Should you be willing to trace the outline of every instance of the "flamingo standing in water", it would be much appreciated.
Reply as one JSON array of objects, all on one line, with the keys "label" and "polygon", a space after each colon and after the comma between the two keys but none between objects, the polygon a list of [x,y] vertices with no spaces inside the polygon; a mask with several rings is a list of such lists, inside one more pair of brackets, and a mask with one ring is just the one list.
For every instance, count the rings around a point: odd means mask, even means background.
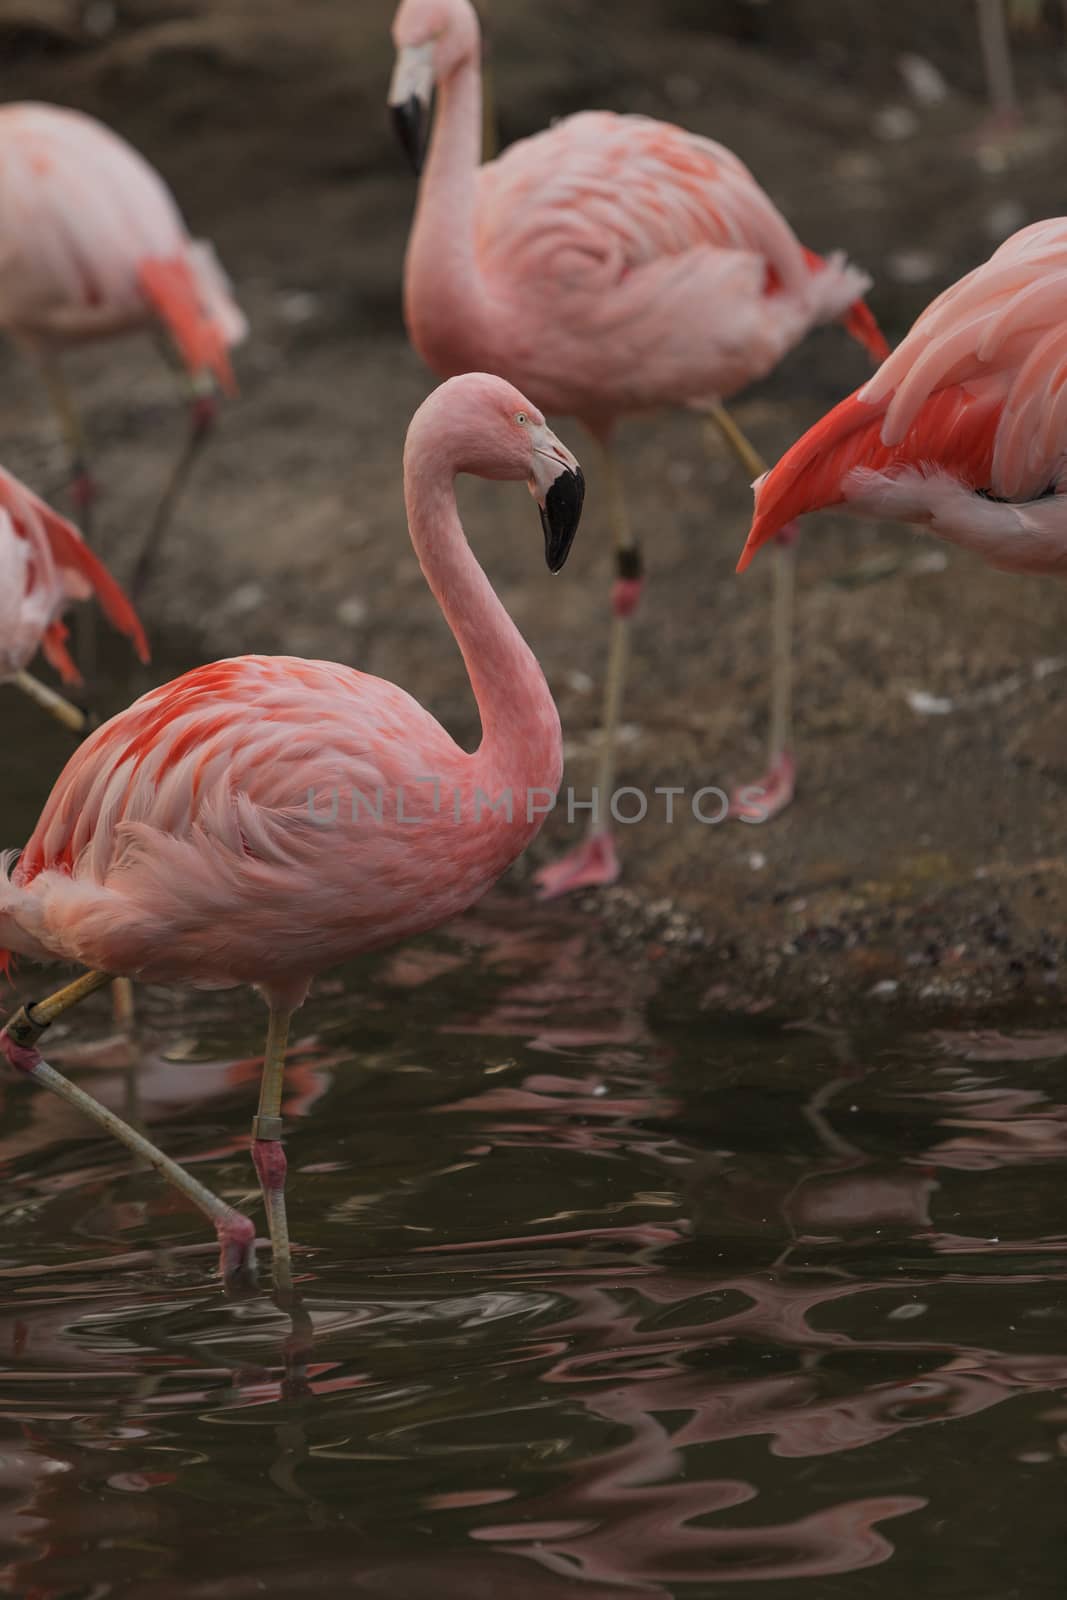
[{"label": "flamingo standing in water", "polygon": [[132,147],[95,119],[64,107],[16,102],[0,108],[0,326],[38,362],[69,451],[72,495],[82,526],[87,529],[94,491],[82,426],[61,372],[60,354],[66,346],[141,330],[157,330],[184,370],[189,391],[190,423],[188,438],[158,506],[133,571],[131,590],[135,597],[147,579],[157,547],[192,464],[215,419],[215,384],[230,393],[235,388],[227,350],[243,338],[247,326],[209,243],[190,239],[173,198],[160,177]]},{"label": "flamingo standing in water", "polygon": [[142,663],[148,660],[147,643],[139,619],[123,591],[84,542],[77,529],[12,476],[0,469],[0,680],[12,681],[71,730],[80,731],[85,727],[85,713],[25,670],[39,648],[65,684],[79,684],[81,676],[66,647],[67,629],[61,618],[72,602],[96,596],[103,611],[116,628],[130,638]]},{"label": "flamingo standing in water", "polygon": [[518,391],[497,377],[471,373],[443,385],[421,406],[410,426],[404,460],[405,493],[412,545],[464,656],[482,720],[483,742],[469,755],[418,703],[395,685],[330,662],[251,655],[202,667],[146,695],[93,733],[67,764],[20,859],[8,855],[0,882],[0,943],[10,953],[78,962],[94,969],[50,999],[20,1010],[0,1037],[8,1061],[86,1112],[180,1188],[217,1225],[227,1277],[252,1262],[253,1225],[39,1058],[35,1042],[53,1018],[116,975],[213,989],[253,983],[269,1003],[270,1024],[252,1152],[265,1197],[279,1288],[291,1283],[280,1109],[287,1029],[315,974],[355,955],[433,928],[474,903],[536,836],[562,778],[562,741],[557,711],[537,662],[494,593],[463,537],[453,486],[458,473],[527,482],[540,503],[548,567],[561,569],[576,531],[585,487],[577,462]]},{"label": "flamingo standing in water", "polygon": [[[606,811],[613,791],[616,736],[624,690],[630,624],[642,586],[642,557],[628,520],[613,444],[617,422],[626,415],[673,403],[710,413],[752,478],[763,464],[719,402],[765,374],[816,324],[837,319],[879,360],[888,349],[861,297],[870,280],[837,255],[825,261],[799,243],[786,221],[740,161],[721,145],[648,118],[593,112],[569,117],[480,166],[482,132],[479,28],[471,0],[402,0],[392,30],[399,57],[388,97],[402,140],[417,169],[422,166],[430,101],[436,86],[438,105],[405,266],[405,311],[411,342],[441,377],[479,368],[505,375],[548,412],[579,417],[604,449],[616,554],[612,631],[594,819],[585,843],[538,875],[544,895],[615,881],[619,868]],[[770,765],[753,817],[765,819],[790,802],[793,790],[789,680],[792,562],[783,540],[776,599]]]},{"label": "flamingo standing in water", "polygon": [[1067,574],[1067,217],[1033,223],[1004,242],[988,261],[938,296],[876,375],[808,431],[756,486],[755,517],[738,570],[779,530],[807,512],[839,504],[863,516],[913,523],[1011,573]]}]

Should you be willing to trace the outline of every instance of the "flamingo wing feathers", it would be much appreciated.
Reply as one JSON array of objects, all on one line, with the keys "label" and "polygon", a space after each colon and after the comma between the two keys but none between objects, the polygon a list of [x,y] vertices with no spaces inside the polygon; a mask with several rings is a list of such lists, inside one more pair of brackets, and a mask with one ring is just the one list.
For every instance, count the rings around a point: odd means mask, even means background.
[{"label": "flamingo wing feathers", "polygon": [[[551,281],[573,292],[601,293],[668,258],[709,251],[751,256],[760,266],[755,280],[766,293],[780,292],[808,302],[826,319],[845,313],[870,282],[860,272],[826,270],[845,266],[838,257],[829,263],[802,246],[785,219],[742,162],[725,147],[673,125],[640,116],[588,111],[565,119],[541,133],[517,143],[481,169],[476,241],[479,263],[490,280],[496,267],[507,280],[537,286]],[[868,310],[861,308],[849,329],[881,360],[887,349]]]},{"label": "flamingo wing feathers", "polygon": [[228,344],[235,341],[227,338],[226,325],[214,314],[193,260],[182,253],[170,257],[143,259],[138,266],[138,281],[145,299],[168,329],[189,371],[195,374],[205,371],[213,373],[225,393],[232,396],[237,389],[227,351]]},{"label": "flamingo wing feathers", "polygon": [[966,488],[1001,501],[1030,502],[1059,487],[1067,460],[1067,219],[1055,219],[1030,226],[1004,243],[989,261],[946,290],[930,305],[872,379],[815,425],[756,486],[756,516],[739,566],[742,571],[757,549],[797,515],[847,500],[852,474],[879,474],[891,480],[910,470],[921,477],[945,473]]},{"label": "flamingo wing feathers", "polygon": [[94,593],[108,621],[131,641],[140,661],[147,662],[149,658],[148,644],[142,625],[130,601],[108,570],[84,542],[76,528],[14,477],[0,469],[0,502],[11,517],[17,534],[24,537],[43,536],[55,567],[63,578],[65,591],[69,598],[82,599]]},{"label": "flamingo wing feathers", "polygon": [[785,221],[740,161],[727,149],[674,126],[642,117],[589,111],[565,119],[542,133],[520,142],[481,169],[477,243],[480,262],[490,271],[495,258],[506,258],[510,274],[551,272],[552,276],[598,280],[606,273],[612,279],[666,255],[676,255],[701,245],[752,251],[763,256],[786,289],[801,290],[807,271],[803,250]]},{"label": "flamingo wing feathers", "polygon": [[95,731],[74,753],[56,783],[12,878],[23,887],[45,870],[86,871],[99,883],[118,865],[139,828],[180,841],[208,844],[237,863],[282,862],[295,835],[317,832],[308,812],[308,791],[356,785],[366,796],[397,779],[390,762],[436,764],[447,735],[403,690],[339,664],[291,658],[249,656],[209,663],[149,693]]}]

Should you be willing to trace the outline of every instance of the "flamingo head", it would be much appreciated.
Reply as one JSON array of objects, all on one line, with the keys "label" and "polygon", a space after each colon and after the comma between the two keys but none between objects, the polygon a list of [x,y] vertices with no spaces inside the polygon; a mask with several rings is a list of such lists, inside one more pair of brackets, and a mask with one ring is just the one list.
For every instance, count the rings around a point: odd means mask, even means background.
[{"label": "flamingo head", "polygon": [[417,413],[410,429],[407,456],[412,466],[420,453],[445,437],[452,470],[496,481],[525,481],[539,506],[548,568],[555,574],[564,566],[576,534],[584,502],[585,482],[579,462],[549,429],[541,412],[508,382],[489,374],[469,373],[450,379],[433,392]]},{"label": "flamingo head", "polygon": [[449,78],[462,64],[477,58],[479,51],[479,30],[477,16],[469,0],[401,0],[392,29],[397,58],[389,93],[388,103],[397,135],[417,175],[421,170],[426,150],[434,85]]}]

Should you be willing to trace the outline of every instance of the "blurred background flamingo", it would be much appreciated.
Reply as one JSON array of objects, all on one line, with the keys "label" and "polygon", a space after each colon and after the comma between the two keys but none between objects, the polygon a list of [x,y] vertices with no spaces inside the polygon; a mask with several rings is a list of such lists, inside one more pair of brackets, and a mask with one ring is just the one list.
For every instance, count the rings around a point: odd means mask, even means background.
[{"label": "blurred background flamingo", "polygon": [[39,648],[67,686],[81,683],[81,675],[67,648],[68,631],[61,617],[73,603],[95,597],[110,622],[130,639],[141,662],[148,662],[147,641],[135,610],[108,571],[83,541],[77,529],[48,506],[16,478],[0,469],[0,677],[10,680],[73,732],[85,727],[85,713],[25,670]]},{"label": "blurred background flamingo", "polygon": [[167,356],[179,366],[189,406],[189,434],[145,535],[131,573],[130,588],[135,598],[148,579],[156,550],[194,460],[215,421],[215,385],[232,394],[235,387],[227,351],[244,337],[247,327],[209,243],[190,239],[173,199],[161,178],[131,146],[94,118],[57,106],[20,102],[0,107],[0,230],[5,244],[0,260],[0,325],[38,364],[68,450],[72,497],[81,525],[89,532],[94,486],[90,474],[91,450],[59,363],[64,347],[143,329],[159,333]]},{"label": "blurred background flamingo", "polygon": [[864,517],[910,522],[977,554],[1000,570],[1061,576],[1067,568],[1067,218],[1055,218],[1027,226],[1004,243],[989,260],[936,298],[877,374],[806,433],[756,487],[755,519],[738,568],[744,571],[757,550],[798,515],[840,504]]},{"label": "blurred background flamingo", "polygon": [[277,1286],[291,1281],[280,1106],[290,1019],[319,970],[433,927],[473,905],[537,835],[561,779],[562,743],[558,713],[540,669],[464,541],[453,481],[461,472],[527,482],[541,507],[547,565],[555,573],[565,562],[579,521],[584,487],[579,465],[512,385],[483,374],[468,374],[437,389],[414,416],[405,453],[405,493],[413,546],[468,665],[485,736],[471,756],[413,699],[390,683],[329,662],[248,656],[199,668],[143,697],[95,732],[68,762],[22,855],[0,885],[0,940],[15,954],[72,961],[96,969],[47,1000],[19,1012],[0,1036],[6,1058],[120,1138],[207,1214],[220,1234],[224,1275],[232,1276],[251,1262],[252,1224],[39,1057],[34,1042],[56,1017],[116,975],[216,989],[253,983],[268,1001],[271,1017],[252,1149],[267,1206]]},{"label": "blurred background flamingo", "polygon": [[[510,378],[548,412],[579,417],[602,447],[616,558],[612,628],[596,789],[600,804],[585,842],[537,875],[544,896],[615,881],[619,870],[607,809],[614,786],[617,735],[624,694],[632,617],[643,582],[643,554],[627,519],[615,445],[617,423],[626,415],[665,405],[686,405],[710,415],[751,479],[763,463],[719,402],[767,373],[816,324],[840,319],[876,360],[888,349],[861,296],[871,280],[836,255],[826,261],[801,245],[781,214],[738,159],[720,145],[651,119],[590,112],[565,119],[484,166],[479,27],[471,0],[402,0],[393,25],[398,57],[389,99],[400,136],[417,169],[422,167],[431,97],[436,86],[438,105],[405,266],[405,310],[410,339],[429,366],[442,376],[482,367]],[[790,682],[792,561],[783,541],[774,611],[773,686],[769,762],[758,804],[742,801],[750,820],[766,820],[790,802],[794,786]]]}]

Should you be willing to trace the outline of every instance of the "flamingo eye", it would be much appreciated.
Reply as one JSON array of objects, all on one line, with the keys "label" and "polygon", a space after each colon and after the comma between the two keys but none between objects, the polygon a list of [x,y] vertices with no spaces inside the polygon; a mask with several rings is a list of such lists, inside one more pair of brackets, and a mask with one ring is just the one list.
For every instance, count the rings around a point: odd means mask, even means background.
[{"label": "flamingo eye", "polygon": [[520,425],[526,426],[529,422],[529,417],[527,413],[523,411],[520,411],[515,414],[514,420]]}]

